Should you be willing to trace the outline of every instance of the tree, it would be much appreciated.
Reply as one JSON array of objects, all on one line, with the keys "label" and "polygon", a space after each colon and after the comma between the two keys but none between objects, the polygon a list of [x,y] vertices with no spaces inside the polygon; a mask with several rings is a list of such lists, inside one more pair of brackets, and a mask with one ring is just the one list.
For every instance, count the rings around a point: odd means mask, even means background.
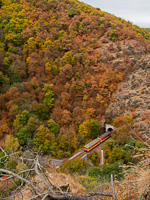
[{"label": "tree", "polygon": [[0,131],[0,138],[3,138],[3,136],[11,133],[10,129],[6,121],[5,120],[1,120],[0,123],[0,128],[1,126]]},{"label": "tree", "polygon": [[79,134],[85,137],[87,137],[88,132],[87,128],[84,124],[80,124],[79,127]]},{"label": "tree", "polygon": [[26,125],[29,118],[29,112],[26,110],[25,109],[22,113],[17,115],[15,120],[14,121],[13,125],[15,128],[16,132],[17,132],[25,125]]},{"label": "tree", "polygon": [[70,52],[69,52],[65,53],[65,54],[61,59],[63,66],[66,64],[73,64],[71,65],[75,64],[77,59],[76,60],[76,55],[72,55],[72,53]]},{"label": "tree", "polygon": [[147,144],[146,144],[142,141],[138,141],[135,143],[135,147],[140,148],[149,148]]},{"label": "tree", "polygon": [[91,128],[90,137],[93,139],[94,138],[98,135],[99,127],[99,123],[95,120],[90,120],[91,124]]},{"label": "tree", "polygon": [[48,126],[51,132],[55,134],[57,137],[57,135],[59,132],[60,126],[52,119],[51,118],[48,122]]},{"label": "tree", "polygon": [[9,78],[6,76],[0,71],[0,87],[2,88],[3,85],[9,82]]},{"label": "tree", "polygon": [[16,135],[19,141],[19,143],[21,146],[25,146],[29,141],[31,139],[31,135],[29,133],[28,126],[26,125],[24,126],[18,131]]},{"label": "tree", "polygon": [[29,119],[27,124],[29,132],[32,138],[33,138],[34,134],[37,129],[39,125],[39,120],[34,117],[31,116]]},{"label": "tree", "polygon": [[101,172],[100,168],[93,166],[95,167],[90,167],[88,170],[88,174],[91,178],[92,177],[96,178],[101,176]]},{"label": "tree", "polygon": [[109,178],[111,174],[112,174],[118,178],[119,180],[122,176],[123,178],[122,169],[119,165],[118,163],[113,163],[115,164],[105,165],[107,164],[102,165],[102,169],[101,174],[102,177]]},{"label": "tree", "polygon": [[69,170],[71,172],[79,172],[80,170],[83,166],[83,159],[79,158],[76,158],[72,160],[69,160],[65,162],[62,164],[61,169],[62,171],[67,170]]},{"label": "tree", "polygon": [[49,112],[49,109],[48,108],[45,104],[41,103],[38,104],[38,103],[34,101],[33,104],[33,109],[34,113],[38,116],[39,119],[45,120],[49,119],[49,114],[50,116]]},{"label": "tree", "polygon": [[19,144],[18,138],[15,137],[11,135],[7,135],[5,139],[4,146],[5,150],[11,153],[17,152],[17,150],[18,150],[20,145]]},{"label": "tree", "polygon": [[46,91],[45,97],[43,103],[46,105],[50,108],[52,108],[54,104],[54,97],[53,99],[54,94],[53,91],[48,91],[47,93]]},{"label": "tree", "polygon": [[54,104],[54,100],[53,96],[54,98],[54,94],[52,90],[53,90],[53,85],[51,84],[52,85],[45,84],[43,90],[43,91],[47,92],[45,94],[45,99],[44,97],[43,103],[49,107],[50,108],[52,108]]},{"label": "tree", "polygon": [[94,152],[90,154],[89,153],[88,157],[94,165],[99,165],[100,161],[100,158],[96,152]]},{"label": "tree", "polygon": [[93,139],[94,138],[98,135],[99,127],[99,123],[95,120],[88,120],[86,121],[81,124],[80,123],[79,130],[79,134],[85,137],[85,138],[89,138]]},{"label": "tree", "polygon": [[33,144],[35,148],[35,151],[41,151],[45,153],[49,152],[51,151],[52,143],[52,139],[51,141],[52,135],[52,133],[42,125],[37,129],[37,131],[33,139]]}]

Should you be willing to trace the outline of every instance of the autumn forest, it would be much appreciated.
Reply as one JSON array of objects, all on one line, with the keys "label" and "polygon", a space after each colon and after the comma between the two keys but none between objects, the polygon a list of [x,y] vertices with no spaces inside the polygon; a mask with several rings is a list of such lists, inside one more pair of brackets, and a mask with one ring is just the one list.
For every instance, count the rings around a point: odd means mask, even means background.
[{"label": "autumn forest", "polygon": [[[49,153],[53,156],[61,158],[68,157],[87,142],[94,138],[100,133],[101,127],[100,122],[110,101],[114,101],[111,97],[117,86],[117,84],[125,78],[127,74],[135,70],[137,64],[136,60],[130,59],[128,52],[124,50],[122,54],[120,53],[122,40],[134,40],[139,41],[133,45],[139,56],[150,51],[150,47],[149,43],[150,35],[145,29],[141,29],[137,26],[133,26],[131,22],[127,22],[124,20],[75,0],[7,0],[5,1],[1,0],[0,3],[0,104],[0,137],[2,142],[7,135],[12,135],[17,138],[21,147],[24,148],[28,145],[36,151],[41,151],[45,153]],[[101,48],[107,44],[110,44],[107,49]],[[133,48],[130,53],[135,54]],[[118,62],[120,58],[123,62]]]}]

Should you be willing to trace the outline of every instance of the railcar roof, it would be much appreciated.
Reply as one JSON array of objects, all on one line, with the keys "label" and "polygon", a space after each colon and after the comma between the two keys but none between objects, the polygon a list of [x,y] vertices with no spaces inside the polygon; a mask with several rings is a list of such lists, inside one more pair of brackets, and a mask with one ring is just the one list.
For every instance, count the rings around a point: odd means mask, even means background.
[{"label": "railcar roof", "polygon": [[105,133],[100,136],[99,135],[99,139],[103,139],[109,135],[111,134],[111,132],[107,132]]},{"label": "railcar roof", "polygon": [[88,148],[96,144],[99,140],[97,137],[96,139],[95,139],[89,143],[84,146],[86,148]]}]

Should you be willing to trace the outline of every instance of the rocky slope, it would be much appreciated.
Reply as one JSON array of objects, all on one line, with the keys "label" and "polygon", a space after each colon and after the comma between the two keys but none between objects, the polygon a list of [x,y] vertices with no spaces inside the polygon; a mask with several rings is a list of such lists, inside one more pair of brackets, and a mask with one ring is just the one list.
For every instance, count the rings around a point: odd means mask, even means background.
[{"label": "rocky slope", "polygon": [[150,137],[150,67],[150,55],[148,54],[149,55],[143,57],[142,54],[140,58],[144,58],[142,64],[137,65],[137,67],[135,71],[129,74],[124,81],[118,84],[116,92],[112,95],[113,100],[109,105],[106,111],[106,115],[110,115],[111,114],[115,116],[120,115],[118,116],[123,116],[127,115],[134,114],[133,125],[132,125],[135,131],[143,135],[145,134]]}]

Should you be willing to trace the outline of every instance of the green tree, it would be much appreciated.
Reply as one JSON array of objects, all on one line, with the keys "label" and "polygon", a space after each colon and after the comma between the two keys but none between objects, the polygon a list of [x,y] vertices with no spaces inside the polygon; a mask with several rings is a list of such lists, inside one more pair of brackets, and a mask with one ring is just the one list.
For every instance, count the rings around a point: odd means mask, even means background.
[{"label": "green tree", "polygon": [[37,102],[33,102],[33,109],[34,113],[38,116],[39,119],[46,120],[48,119],[50,114],[49,111],[48,107],[44,104],[40,103],[38,104]]},{"label": "green tree", "polygon": [[131,136],[130,135],[127,139],[127,144],[132,145],[130,146],[135,146],[136,140]]},{"label": "green tree", "polygon": [[92,152],[94,153],[88,154],[88,157],[94,165],[98,165],[100,162],[100,158],[96,152]]},{"label": "green tree", "polygon": [[79,134],[85,137],[85,138],[89,138],[93,139],[94,138],[98,135],[99,127],[99,123],[95,120],[88,120],[79,125]]},{"label": "green tree", "polygon": [[106,141],[104,147],[104,149],[108,148],[109,149],[112,151],[112,150],[116,145],[116,141],[112,139],[110,139]]},{"label": "green tree", "polygon": [[1,87],[5,84],[9,82],[9,78],[6,76],[0,71],[0,87]]},{"label": "green tree", "polygon": [[97,137],[99,129],[99,123],[95,120],[90,120],[91,124],[90,136],[92,139],[96,137]]},{"label": "green tree", "polygon": [[54,95],[53,88],[53,84],[49,85],[48,84],[44,84],[44,86],[43,91],[47,93],[45,93],[45,99],[44,97],[43,103],[49,107],[50,108],[52,108],[54,104]]},{"label": "green tree", "polygon": [[19,141],[19,144],[22,146],[26,145],[29,141],[31,138],[30,133],[29,135],[29,131],[27,125],[24,126],[20,129],[16,135]]},{"label": "green tree", "polygon": [[96,177],[101,176],[101,172],[100,168],[96,167],[90,167],[87,172],[90,177],[98,178]]},{"label": "green tree", "polygon": [[112,30],[109,34],[109,38],[112,40],[115,40],[116,39],[118,35],[116,30]]},{"label": "green tree", "polygon": [[101,177],[102,176],[104,178],[110,178],[111,174],[112,174],[118,178],[119,180],[122,176],[123,178],[122,169],[123,168],[119,167],[119,164],[117,163],[115,163],[113,164],[105,165],[107,164],[102,165]]},{"label": "green tree", "polygon": [[55,134],[56,136],[59,132],[60,126],[52,119],[51,118],[48,122],[48,126],[51,132]]},{"label": "green tree", "polygon": [[48,91],[47,93],[46,91],[45,97],[43,103],[49,107],[50,108],[52,108],[54,104],[54,95],[53,91]]},{"label": "green tree", "polygon": [[63,171],[68,170],[71,172],[76,173],[74,172],[79,172],[83,166],[83,159],[79,158],[76,158],[72,160],[67,160],[67,161],[63,163],[60,169]]},{"label": "green tree", "polygon": [[35,148],[35,151],[41,151],[45,153],[49,152],[50,151],[51,151],[52,142],[54,142],[50,139],[52,138],[52,133],[50,133],[49,129],[46,129],[42,124],[37,130],[37,131],[33,139],[33,144]]},{"label": "green tree", "polygon": [[21,129],[24,125],[26,125],[29,118],[29,112],[26,110],[25,109],[22,113],[17,115],[15,120],[14,121],[13,125],[14,125],[16,132],[18,132],[20,128]]},{"label": "green tree", "polygon": [[142,141],[137,141],[135,145],[135,147],[140,148],[149,148],[147,144],[146,144]]},{"label": "green tree", "polygon": [[110,164],[112,163],[116,163],[114,162],[119,161],[123,159],[124,157],[124,150],[120,148],[119,149],[116,145],[112,150],[112,151],[108,149],[105,153],[106,162]]},{"label": "green tree", "polygon": [[34,135],[34,134],[38,127],[40,122],[39,121],[39,120],[34,117],[31,116],[29,119],[27,124],[29,132],[32,138]]},{"label": "green tree", "polygon": [[72,64],[72,65],[76,63],[77,61],[76,55],[72,55],[72,53],[70,52],[69,52],[65,53],[65,54],[61,59],[63,66],[66,64]]},{"label": "green tree", "polygon": [[6,160],[5,155],[3,151],[0,151],[0,168],[4,168],[4,165]]}]

